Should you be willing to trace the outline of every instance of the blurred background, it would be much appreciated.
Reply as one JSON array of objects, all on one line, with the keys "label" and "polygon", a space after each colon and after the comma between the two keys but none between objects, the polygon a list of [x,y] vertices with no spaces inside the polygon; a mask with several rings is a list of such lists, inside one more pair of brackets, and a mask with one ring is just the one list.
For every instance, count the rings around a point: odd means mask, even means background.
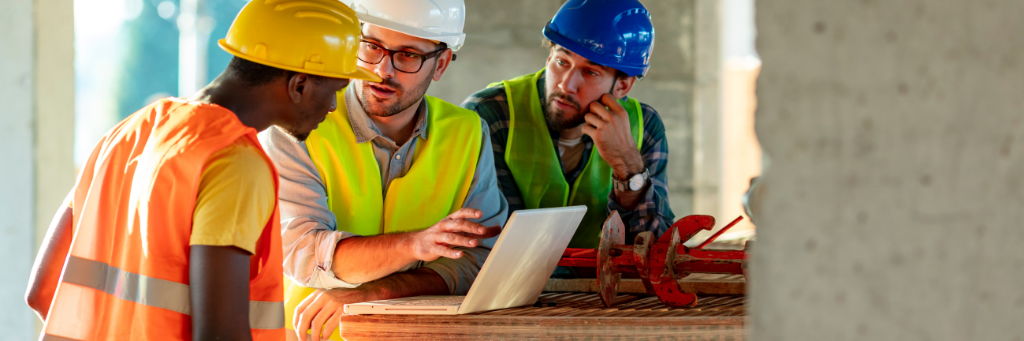
[{"label": "blurred background", "polygon": [[[754,254],[750,328],[755,340],[810,340],[1024,340],[1024,288],[1024,228],[1022,222],[1024,161],[1024,37],[1024,1],[858,1],[646,0],[657,32],[651,71],[629,94],[659,110],[670,141],[670,201],[677,218],[690,214],[713,214],[721,225],[745,213],[740,203],[752,179],[767,170],[753,204],[758,241]],[[0,173],[0,272],[0,340],[33,339],[38,321],[22,300],[29,269],[52,215],[74,183],[77,170],[101,136],[117,122],[157,98],[189,95],[222,72],[231,57],[216,46],[246,0],[4,0],[0,5]],[[467,0],[467,42],[443,79],[432,84],[428,93],[456,104],[491,82],[540,70],[548,53],[541,47],[540,30],[561,5],[560,0]],[[719,239],[746,240],[756,236],[750,217]]]}]

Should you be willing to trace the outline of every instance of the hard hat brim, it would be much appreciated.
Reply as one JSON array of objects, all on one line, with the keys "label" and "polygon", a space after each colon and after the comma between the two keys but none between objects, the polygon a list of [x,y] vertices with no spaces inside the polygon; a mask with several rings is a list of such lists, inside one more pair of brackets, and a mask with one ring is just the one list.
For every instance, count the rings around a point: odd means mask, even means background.
[{"label": "hard hat brim", "polygon": [[644,77],[649,66],[645,65],[631,65],[620,63],[610,58],[597,53],[571,39],[552,29],[549,22],[541,32],[548,40],[573,52],[595,63],[603,66],[610,67],[623,72],[630,76]]},{"label": "hard hat brim", "polygon": [[323,72],[293,67],[254,58],[232,48],[226,43],[226,39],[220,39],[217,45],[227,52],[237,57],[256,63],[280,69],[302,73],[332,78],[342,78],[362,80],[373,82],[380,82],[383,80],[373,72],[367,69],[357,66],[355,71],[351,73],[339,73]]},{"label": "hard hat brim", "polygon": [[362,22],[400,33],[423,39],[442,42],[446,43],[453,52],[457,52],[463,45],[466,35],[465,33],[453,34],[446,34],[436,33],[401,24],[393,21],[376,17],[359,12],[357,12],[357,16]]}]

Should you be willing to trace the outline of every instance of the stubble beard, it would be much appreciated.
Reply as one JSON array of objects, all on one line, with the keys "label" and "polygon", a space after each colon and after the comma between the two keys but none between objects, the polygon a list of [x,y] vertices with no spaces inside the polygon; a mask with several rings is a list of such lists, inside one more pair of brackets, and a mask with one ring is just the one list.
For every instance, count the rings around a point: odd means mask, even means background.
[{"label": "stubble beard", "polygon": [[[579,103],[575,100],[560,93],[556,93],[548,94],[545,99],[546,105],[543,106],[544,116],[550,129],[560,131],[577,127],[585,123],[585,115],[581,112]],[[555,102],[556,98],[560,99],[571,104],[575,105],[577,109],[573,114],[559,108]]]},{"label": "stubble beard", "polygon": [[[406,110],[412,106],[424,96],[434,76],[434,70],[431,70],[430,74],[425,80],[403,96],[400,96],[396,102],[391,104],[384,104],[380,102],[370,94],[368,82],[363,82],[363,88],[359,95],[360,101],[365,112],[369,115],[377,117],[388,117],[396,115]],[[382,80],[381,84],[386,85],[394,89],[399,93],[403,87],[392,78]],[[375,103],[379,105],[371,106],[370,103]]]}]

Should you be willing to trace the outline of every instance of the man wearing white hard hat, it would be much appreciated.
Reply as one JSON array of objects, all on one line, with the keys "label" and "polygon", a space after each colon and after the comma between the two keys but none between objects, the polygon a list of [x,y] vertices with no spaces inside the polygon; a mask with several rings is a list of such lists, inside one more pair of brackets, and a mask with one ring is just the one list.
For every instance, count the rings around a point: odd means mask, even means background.
[{"label": "man wearing white hard hat", "polygon": [[507,216],[507,204],[497,185],[489,135],[481,118],[473,112],[424,94],[432,81],[440,81],[462,43],[465,8],[463,0],[349,0],[363,25],[357,64],[374,72],[382,82],[356,81],[338,93],[338,110],[332,113],[302,142],[275,128],[261,134],[260,139],[280,173],[280,200],[284,257],[286,322],[289,337],[320,339],[334,338],[343,304],[408,296],[466,294]]}]

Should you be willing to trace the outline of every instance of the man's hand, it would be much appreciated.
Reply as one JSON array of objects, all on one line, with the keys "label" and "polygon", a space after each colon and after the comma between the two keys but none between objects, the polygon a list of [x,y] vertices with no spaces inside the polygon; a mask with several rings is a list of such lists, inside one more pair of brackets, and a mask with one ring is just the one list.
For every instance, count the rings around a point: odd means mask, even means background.
[{"label": "man's hand", "polygon": [[407,243],[415,259],[428,262],[443,257],[456,259],[462,257],[462,252],[452,248],[460,246],[470,248],[475,247],[479,244],[478,239],[485,239],[493,237],[500,233],[501,226],[487,227],[464,219],[480,218],[481,211],[470,208],[461,208],[436,224],[424,230],[409,233]]},{"label": "man's hand", "polygon": [[604,94],[600,99],[589,104],[589,112],[584,117],[586,122],[581,131],[592,138],[600,155],[611,167],[617,179],[624,180],[635,174],[643,172],[644,167],[643,160],[631,132],[628,113],[611,94]]},{"label": "man's hand", "polygon": [[294,311],[293,326],[299,340],[307,340],[306,333],[311,330],[312,340],[327,340],[338,327],[340,317],[344,312],[344,304],[363,302],[376,300],[370,292],[363,287],[356,288],[326,289],[318,289],[299,304]]},{"label": "man's hand", "polygon": [[449,289],[444,279],[433,270],[425,267],[421,267],[410,271],[395,273],[376,281],[365,283],[356,288],[334,289],[320,289],[311,294],[297,306],[293,313],[293,327],[297,334],[299,340],[306,340],[306,332],[312,329],[312,340],[327,340],[338,327],[343,310],[345,304],[423,295],[449,295]]}]

